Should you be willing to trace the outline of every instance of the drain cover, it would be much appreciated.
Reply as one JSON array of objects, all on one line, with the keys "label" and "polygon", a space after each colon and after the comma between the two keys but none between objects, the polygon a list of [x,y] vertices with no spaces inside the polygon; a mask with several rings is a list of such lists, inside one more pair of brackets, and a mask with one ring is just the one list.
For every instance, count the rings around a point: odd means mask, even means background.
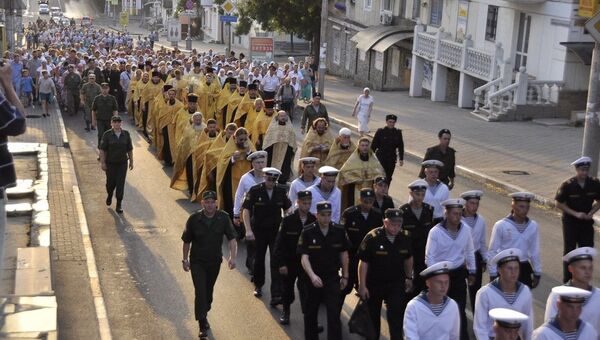
[{"label": "drain cover", "polygon": [[503,173],[510,175],[530,175],[530,173],[526,172],[527,171],[515,170],[504,170]]},{"label": "drain cover", "polygon": [[167,230],[168,229],[152,225],[129,225],[124,228],[125,231],[129,233],[148,234],[161,234],[166,232]]},{"label": "drain cover", "polygon": [[42,116],[38,114],[30,114],[25,117],[27,118],[41,118]]}]

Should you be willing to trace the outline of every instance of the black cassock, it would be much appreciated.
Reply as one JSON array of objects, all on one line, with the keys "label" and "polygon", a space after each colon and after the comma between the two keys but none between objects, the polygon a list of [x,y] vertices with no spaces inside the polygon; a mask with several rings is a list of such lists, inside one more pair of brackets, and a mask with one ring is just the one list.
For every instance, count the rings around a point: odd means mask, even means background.
[{"label": "black cassock", "polygon": [[[280,170],[282,174],[277,181],[281,184],[287,183],[291,176],[292,172],[292,164],[294,157],[295,151],[288,145],[284,159]],[[271,167],[273,156],[273,152],[274,144],[264,150],[268,153],[267,166]]]}]

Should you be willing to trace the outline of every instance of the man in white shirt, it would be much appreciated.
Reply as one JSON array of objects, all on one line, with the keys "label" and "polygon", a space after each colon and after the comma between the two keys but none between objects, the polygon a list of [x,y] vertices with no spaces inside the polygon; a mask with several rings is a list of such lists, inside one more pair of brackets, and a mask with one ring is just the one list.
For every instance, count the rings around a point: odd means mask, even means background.
[{"label": "man in white shirt", "polygon": [[[233,210],[233,223],[241,236],[245,233],[240,232],[244,227],[244,226],[240,218],[242,205],[245,195],[250,188],[265,181],[262,169],[266,166],[267,155],[266,151],[256,151],[247,156],[247,160],[251,162],[252,166],[252,170],[244,174],[240,179],[238,187],[236,191]],[[246,240],[247,251],[246,262],[246,266],[251,276],[253,275],[255,248],[255,240]]]},{"label": "man in white shirt", "polygon": [[[491,258],[503,250],[511,248],[517,248],[521,250],[522,254],[522,259],[520,271],[519,281],[525,284],[532,289],[538,286],[541,275],[540,249],[538,224],[533,220],[529,219],[527,215],[530,207],[530,203],[534,196],[533,194],[526,192],[518,192],[508,195],[512,197],[512,208],[511,213],[507,217],[496,222],[493,228],[490,241],[489,252]],[[492,280],[498,274],[494,265],[489,265],[489,274]]]},{"label": "man in white shirt", "polygon": [[440,170],[443,166],[443,162],[436,160],[427,160],[422,162],[422,166],[424,167],[425,181],[429,184],[425,194],[424,202],[428,204],[434,208],[433,223],[436,224],[442,221],[444,211],[441,203],[449,198],[449,190],[447,186],[438,179]]},{"label": "man in white shirt", "polygon": [[466,281],[468,276],[469,286],[474,282],[476,269],[471,232],[470,228],[461,222],[461,214],[465,203],[464,200],[460,199],[449,199],[441,203],[445,208],[446,218],[431,229],[428,235],[425,253],[425,261],[428,266],[432,265],[443,260],[451,262],[450,273],[450,287],[448,291],[448,296],[455,300],[459,307],[459,311],[461,319],[461,339],[468,339],[467,322],[465,311],[466,305],[467,286]]},{"label": "man in white shirt", "polygon": [[262,98],[266,100],[267,99],[274,99],[279,86],[280,80],[276,73],[276,67],[270,64],[268,73],[264,76],[261,82],[261,88],[263,92]]},{"label": "man in white shirt", "polygon": [[423,291],[409,302],[406,308],[403,321],[404,339],[417,340],[458,340],[460,336],[460,324],[459,309],[457,303],[451,298],[447,294],[450,281],[449,274],[452,263],[447,261],[443,261],[432,265],[420,273],[424,279],[428,289]]},{"label": "man in white shirt", "polygon": [[507,308],[494,308],[488,312],[490,318],[494,321],[493,328],[496,335],[494,340],[515,340],[519,339],[519,332],[523,323],[527,322],[531,318],[527,315]]},{"label": "man in white shirt", "polygon": [[320,182],[309,187],[307,190],[311,192],[313,197],[310,212],[316,215],[317,211],[317,202],[328,201],[331,205],[332,212],[331,221],[335,223],[339,223],[341,214],[341,193],[340,189],[336,187],[336,178],[340,170],[330,166],[324,166],[319,168],[320,178]]},{"label": "man in white shirt", "polygon": [[[593,270],[593,260],[596,256],[597,252],[594,248],[588,247],[580,247],[564,255],[563,260],[567,265],[567,269],[571,275],[571,280],[565,284],[571,286],[589,291],[591,294],[583,304],[582,311],[580,318],[584,321],[589,323],[600,336],[600,290],[596,287],[592,286]],[[556,303],[559,297],[554,293],[549,294],[547,301],[544,320],[548,323],[557,313],[557,308]]]},{"label": "man in white shirt", "polygon": [[291,182],[289,191],[288,196],[292,202],[297,202],[297,193],[304,190],[313,185],[318,184],[320,178],[316,176],[315,172],[316,168],[316,163],[320,160],[315,157],[304,157],[299,159],[300,171],[299,177],[295,179]]}]

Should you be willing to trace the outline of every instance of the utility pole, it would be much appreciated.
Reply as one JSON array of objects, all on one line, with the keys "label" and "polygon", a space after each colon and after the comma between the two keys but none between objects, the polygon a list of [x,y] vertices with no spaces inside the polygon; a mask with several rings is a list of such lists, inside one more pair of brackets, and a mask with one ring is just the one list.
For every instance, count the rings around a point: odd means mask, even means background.
[{"label": "utility pole", "polygon": [[228,44],[228,45],[225,58],[228,59],[231,52],[231,44],[232,40],[231,35],[231,22],[227,22],[227,34],[228,40],[227,38]]},{"label": "utility pole", "polygon": [[321,17],[320,39],[319,58],[319,79],[318,90],[321,94],[321,98],[324,99],[325,97],[325,80],[326,66],[327,36],[328,7],[328,0],[322,0]]},{"label": "utility pole", "polygon": [[583,140],[582,155],[591,157],[592,161],[590,168],[590,176],[597,177],[598,173],[598,167],[600,152],[600,130],[599,109],[600,109],[598,101],[600,74],[600,44],[595,41],[592,57],[590,72],[588,91],[585,119],[585,124]]}]

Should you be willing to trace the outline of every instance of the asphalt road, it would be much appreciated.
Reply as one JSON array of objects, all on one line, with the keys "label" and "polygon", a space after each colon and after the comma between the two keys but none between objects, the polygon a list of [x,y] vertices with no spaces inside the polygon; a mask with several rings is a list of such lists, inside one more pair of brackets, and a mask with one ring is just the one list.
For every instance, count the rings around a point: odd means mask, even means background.
[{"label": "asphalt road", "polygon": [[[113,335],[116,339],[191,339],[197,336],[197,326],[193,316],[193,288],[190,276],[181,269],[181,235],[186,219],[198,206],[189,202],[184,194],[169,188],[171,169],[163,167],[155,158],[145,141],[136,133],[132,133],[134,140],[135,169],[128,174],[124,206],[125,212],[121,217],[105,206],[104,174],[96,160],[96,137],[94,132],[85,132],[81,116],[64,118],[68,133],[91,235]],[[211,337],[215,339],[303,339],[302,317],[297,303],[293,305],[291,325],[285,327],[278,324],[279,310],[268,307],[268,284],[262,301],[251,296],[253,287],[244,268],[245,247],[241,245],[237,261],[238,269],[230,271],[223,265],[215,290],[215,301],[209,317],[212,326]],[[555,212],[534,207],[529,215],[540,224],[543,274],[540,286],[533,291],[534,299],[535,327],[541,324],[547,295],[552,287],[560,284],[562,273],[562,236],[559,217]],[[488,240],[493,222],[507,215],[510,210],[510,201],[505,194],[492,187],[484,187],[471,181],[458,178],[453,194],[472,189],[483,189],[485,193],[479,213],[488,221]],[[397,169],[390,192],[397,201],[404,202],[409,195],[405,185],[414,180],[418,171],[417,160],[406,159],[404,167]],[[61,5],[67,17],[78,17],[95,13],[88,1],[51,0],[50,6]],[[346,302],[342,316],[345,338],[356,338],[347,333],[347,320],[357,299],[350,297]],[[31,13],[37,14],[37,0],[29,0]],[[600,275],[596,272],[593,284],[600,285]],[[410,149],[423,149],[428,145],[414,146]],[[123,126],[133,132],[131,125],[127,122]],[[383,325],[383,334],[387,337],[387,327]],[[320,323],[326,324],[323,311]],[[554,187],[558,183],[547,183]]]}]

